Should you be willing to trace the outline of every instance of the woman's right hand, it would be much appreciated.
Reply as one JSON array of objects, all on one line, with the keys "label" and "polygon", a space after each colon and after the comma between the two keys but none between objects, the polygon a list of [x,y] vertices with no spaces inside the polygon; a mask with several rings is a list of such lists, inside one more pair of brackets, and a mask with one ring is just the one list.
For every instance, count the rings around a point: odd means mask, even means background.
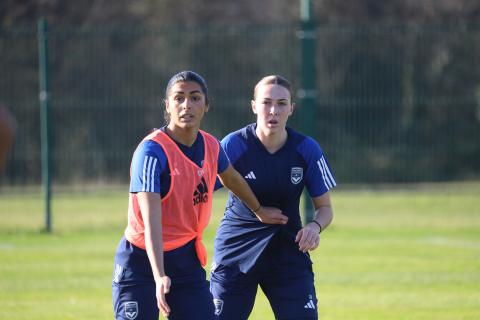
[{"label": "woman's right hand", "polygon": [[165,275],[160,277],[158,281],[156,283],[156,290],[157,304],[159,309],[163,315],[164,317],[168,317],[170,312],[170,308],[167,303],[165,295],[169,293],[171,282],[170,278]]},{"label": "woman's right hand", "polygon": [[267,224],[286,224],[288,221],[288,217],[282,214],[282,211],[279,209],[271,207],[264,207],[262,206],[254,213],[261,222]]}]

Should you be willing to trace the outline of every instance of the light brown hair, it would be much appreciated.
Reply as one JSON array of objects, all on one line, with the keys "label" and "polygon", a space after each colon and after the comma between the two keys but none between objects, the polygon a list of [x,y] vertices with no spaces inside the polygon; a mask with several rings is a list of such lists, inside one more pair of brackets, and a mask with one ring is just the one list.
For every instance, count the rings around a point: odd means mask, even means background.
[{"label": "light brown hair", "polygon": [[291,85],[289,81],[285,78],[279,75],[268,75],[270,76],[266,76],[259,81],[256,85],[254,89],[253,101],[254,99],[255,101],[256,97],[258,88],[262,85],[270,85],[272,84],[279,85],[285,88],[289,91],[290,95],[290,102],[293,103],[293,98]]}]

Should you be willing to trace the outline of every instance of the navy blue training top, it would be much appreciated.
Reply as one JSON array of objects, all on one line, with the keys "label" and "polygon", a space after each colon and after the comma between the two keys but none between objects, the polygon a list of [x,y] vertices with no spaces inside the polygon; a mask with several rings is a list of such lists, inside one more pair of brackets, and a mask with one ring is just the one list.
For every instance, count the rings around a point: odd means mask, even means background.
[{"label": "navy blue training top", "polygon": [[[170,184],[171,180],[167,157],[161,145],[152,140],[148,140],[141,143],[134,154],[131,167],[130,193],[143,192],[151,192],[160,193],[162,198],[167,194],[170,188]],[[204,140],[200,132],[191,147],[182,144],[172,139],[179,147],[182,152],[199,167],[203,167],[204,151]],[[218,164],[217,173],[219,174],[225,171],[229,167],[230,163],[223,149],[220,144],[218,159]],[[166,132],[164,126],[160,130]]]},{"label": "navy blue training top", "polygon": [[297,233],[302,227],[302,223],[299,211],[300,198],[305,186],[311,197],[318,197],[337,185],[324,154],[317,142],[313,139],[287,127],[288,138],[283,147],[272,154],[262,145],[255,132],[256,124],[252,124],[226,136],[221,143],[232,165],[244,177],[263,206],[277,207],[283,211],[289,218],[287,225],[274,225],[261,223],[253,212],[238,198],[230,191],[224,215],[216,234],[213,260],[215,265],[237,265],[242,272],[247,272],[255,263],[271,239],[277,232],[281,232],[284,236],[294,241]]}]

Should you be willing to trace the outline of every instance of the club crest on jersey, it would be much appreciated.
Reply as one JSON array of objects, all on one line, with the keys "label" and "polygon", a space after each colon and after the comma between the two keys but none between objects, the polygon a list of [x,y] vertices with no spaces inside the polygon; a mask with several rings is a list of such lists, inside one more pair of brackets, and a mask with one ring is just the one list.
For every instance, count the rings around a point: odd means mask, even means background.
[{"label": "club crest on jersey", "polygon": [[297,184],[302,180],[303,176],[303,168],[299,167],[292,167],[291,172],[291,182],[296,185]]},{"label": "club crest on jersey", "polygon": [[125,301],[124,307],[125,315],[126,319],[128,319],[132,320],[137,318],[138,314],[138,305],[137,301],[127,301],[126,303]]}]

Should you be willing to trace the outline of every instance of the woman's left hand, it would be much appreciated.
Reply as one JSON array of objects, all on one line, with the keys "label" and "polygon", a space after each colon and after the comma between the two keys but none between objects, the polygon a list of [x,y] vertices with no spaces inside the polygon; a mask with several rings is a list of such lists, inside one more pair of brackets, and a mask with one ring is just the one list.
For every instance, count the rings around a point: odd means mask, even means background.
[{"label": "woman's left hand", "polygon": [[317,248],[319,244],[320,240],[319,231],[317,225],[313,223],[309,223],[302,228],[297,234],[295,241],[299,246],[299,250],[305,253],[305,252],[313,250]]}]

